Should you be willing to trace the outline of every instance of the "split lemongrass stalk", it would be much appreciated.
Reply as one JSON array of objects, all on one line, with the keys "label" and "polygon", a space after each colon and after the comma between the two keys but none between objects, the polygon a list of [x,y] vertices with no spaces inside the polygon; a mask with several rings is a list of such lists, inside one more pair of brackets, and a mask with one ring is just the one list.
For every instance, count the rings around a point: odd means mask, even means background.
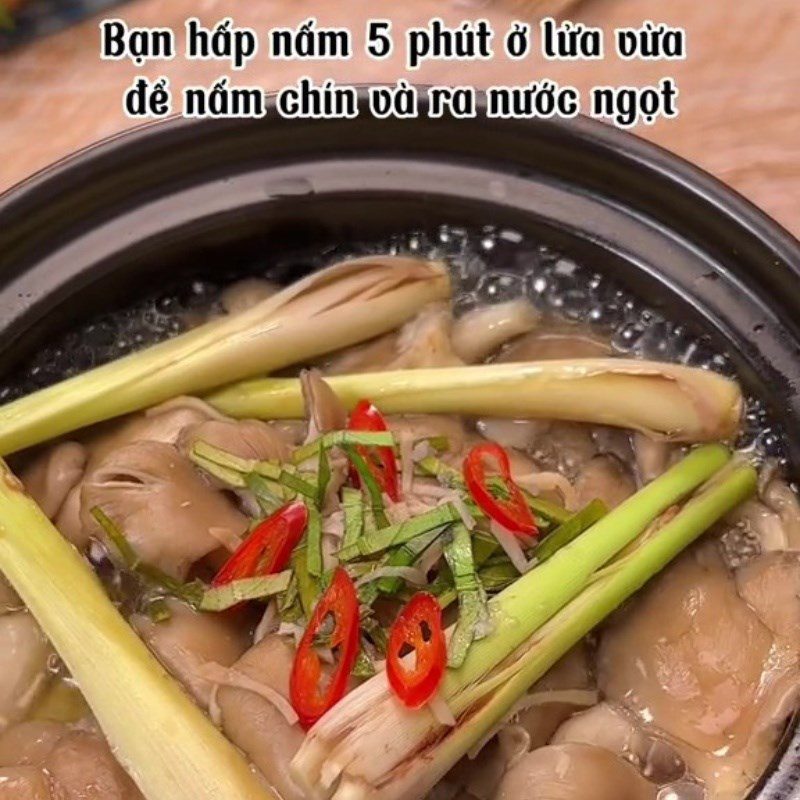
[{"label": "split lemongrass stalk", "polygon": [[755,492],[758,474],[751,466],[739,466],[687,503],[681,511],[653,536],[643,535],[632,552],[600,572],[584,591],[540,628],[504,663],[499,665],[481,686],[474,687],[474,700],[459,716],[458,725],[451,729],[439,728],[420,751],[383,777],[379,788],[352,777],[348,770],[335,796],[339,800],[414,800],[425,796],[460,758],[479,749],[510,716],[531,686],[579,641],[712,525]]},{"label": "split lemongrass stalk", "polygon": [[[735,434],[742,414],[742,393],[737,383],[710,371],[672,364],[622,359],[581,359],[383,372],[329,377],[327,381],[348,408],[364,397],[369,397],[386,413],[448,413],[500,417],[553,419],[595,423],[635,429],[657,439],[692,442],[724,440]],[[221,412],[237,417],[290,418],[303,416],[304,410],[300,382],[294,379],[263,379],[233,385],[212,394],[206,399]]]},{"label": "split lemongrass stalk", "polygon": [[243,758],[158,663],[115,608],[87,564],[53,526],[0,459],[0,569],[15,588],[71,672],[118,759],[148,800],[229,800],[236,797],[251,800],[276,800],[256,778]]},{"label": "split lemongrass stalk", "polygon": [[0,454],[7,454],[106,419],[151,406],[182,394],[197,394],[233,381],[262,374],[364,341],[397,327],[412,316],[426,303],[449,296],[449,281],[443,265],[404,257],[376,256],[347,261],[312,274],[244,312],[215,320],[181,335],[0,407]]},{"label": "split lemongrass stalk", "polygon": [[[448,672],[439,692],[457,718],[469,712],[479,693],[481,683],[491,678],[492,672],[530,639],[542,626],[590,585],[594,574],[648,528],[658,516],[702,485],[730,460],[730,452],[719,444],[698,448],[671,469],[594,524],[591,528],[488,602],[492,633],[471,646],[461,667]],[[387,776],[408,765],[416,755],[442,733],[435,718],[427,709],[411,713],[392,697],[384,675],[378,675],[354,691],[314,726],[292,765],[298,781],[304,781],[310,791],[321,792],[341,800],[371,796],[372,790],[383,786]]]}]

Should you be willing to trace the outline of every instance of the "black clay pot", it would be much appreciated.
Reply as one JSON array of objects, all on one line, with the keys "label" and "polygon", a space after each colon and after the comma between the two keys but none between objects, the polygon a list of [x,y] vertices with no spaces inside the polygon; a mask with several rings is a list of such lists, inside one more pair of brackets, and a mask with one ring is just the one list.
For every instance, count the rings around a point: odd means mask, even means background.
[{"label": "black clay pot", "polygon": [[[94,348],[86,321],[102,309],[125,306],[181,277],[224,274],[278,253],[326,253],[384,240],[400,231],[435,230],[440,223],[472,229],[512,230],[609,277],[667,318],[704,333],[710,349],[724,354],[750,392],[763,400],[768,415],[785,431],[786,453],[794,465],[800,464],[800,243],[728,188],[677,158],[630,135],[585,120],[542,123],[438,120],[378,121],[366,115],[351,121],[284,121],[271,110],[265,121],[174,121],[147,126],[99,144],[39,174],[0,198],[0,372],[34,381],[36,370],[14,372],[39,348],[70,328],[85,332],[85,347]],[[789,731],[783,749],[752,797],[762,800],[800,799],[800,736]]]}]

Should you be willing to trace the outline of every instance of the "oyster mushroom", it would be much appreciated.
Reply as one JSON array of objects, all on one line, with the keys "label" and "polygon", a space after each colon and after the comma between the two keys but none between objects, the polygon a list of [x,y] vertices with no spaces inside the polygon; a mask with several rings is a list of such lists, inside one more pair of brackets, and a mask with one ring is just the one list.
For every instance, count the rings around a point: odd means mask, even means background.
[{"label": "oyster mushroom", "polygon": [[168,599],[166,603],[171,615],[168,620],[156,624],[145,614],[134,614],[129,621],[167,670],[182,683],[201,706],[208,708],[213,686],[211,682],[202,676],[202,666],[211,662],[230,667],[245,651],[249,644],[249,634],[241,624],[241,620],[233,619],[228,615],[197,612],[178,600]]},{"label": "oyster mushroom", "polygon": [[636,490],[635,482],[627,466],[613,455],[605,454],[595,456],[583,464],[576,479],[575,486],[577,494],[577,504],[580,508],[595,499],[601,499],[610,509],[615,507],[634,494]]},{"label": "oyster mushroom", "polygon": [[466,363],[476,363],[484,359],[508,341],[516,337],[530,332],[539,324],[541,316],[528,300],[523,297],[503,303],[481,306],[466,312],[453,323],[451,336],[453,352]]},{"label": "oyster mushroom", "polygon": [[178,449],[187,456],[195,443],[201,441],[241,458],[250,459],[283,461],[288,460],[293,442],[287,432],[269,424],[258,420],[209,420],[183,427],[178,440]]},{"label": "oyster mushroom", "polygon": [[247,528],[247,518],[234,508],[226,496],[205,483],[189,461],[173,445],[152,441],[143,441],[125,446],[109,454],[84,481],[81,496],[81,517],[84,527],[105,541],[108,537],[90,513],[95,506],[100,507],[123,532],[139,558],[182,580],[192,564],[219,547],[220,535],[213,529],[222,529],[233,535],[242,535]]},{"label": "oyster mushroom", "polygon": [[50,677],[48,665],[52,650],[35,620],[24,610],[0,616],[0,731],[23,718],[44,689]]},{"label": "oyster mushroom", "polygon": [[86,449],[78,442],[64,442],[47,449],[39,455],[20,473],[20,477],[28,492],[48,517],[54,519],[71,489],[76,486],[82,477],[88,456]]},{"label": "oyster mushroom", "polygon": [[[295,783],[289,772],[289,765],[304,739],[304,733],[298,724],[290,724],[278,708],[269,700],[251,689],[233,685],[221,685],[217,692],[217,703],[220,711],[223,730],[230,740],[244,752],[284,800],[304,800],[305,795]],[[233,672],[242,674],[253,681],[267,686],[285,698],[289,697],[289,678],[294,657],[294,648],[284,637],[269,635],[245,653],[233,667]]]},{"label": "oyster mushroom", "polygon": [[500,353],[496,360],[500,362],[516,362],[560,359],[606,357],[612,354],[612,348],[607,341],[586,333],[575,327],[566,326],[551,326],[534,331],[514,341]]},{"label": "oyster mushroom", "polygon": [[583,744],[564,744],[544,747],[527,754],[506,772],[494,800],[574,800],[578,798],[590,798],[594,800],[656,800],[656,787],[647,781],[630,765],[607,750]]},{"label": "oyster mushroom", "polygon": [[763,603],[763,582],[771,580],[766,569],[775,569],[783,576],[787,564],[774,563],[752,568],[738,577],[738,587],[754,607],[743,601],[712,540],[684,556],[657,578],[636,602],[621,614],[603,635],[598,657],[599,683],[608,698],[632,710],[643,726],[664,731],[680,752],[692,772],[704,780],[714,798],[739,798],[765,766],[774,749],[778,730],[797,698],[797,644],[788,647],[772,630],[791,630],[791,605],[784,616],[780,601]]},{"label": "oyster mushroom", "polygon": [[143,797],[131,779],[116,761],[108,745],[100,736],[88,731],[76,730],[63,737],[44,760],[44,768],[52,783],[54,797],[60,800],[143,800]]},{"label": "oyster mushroom", "polygon": [[14,767],[0,768],[0,800],[54,800],[50,788],[50,783],[45,773],[41,768],[21,766],[23,767]]},{"label": "oyster mushroom", "polygon": [[309,439],[314,438],[317,434],[333,430],[341,430],[347,426],[347,413],[345,407],[318,370],[306,370],[301,373],[300,379],[307,416],[309,420]]},{"label": "oyster mushroom", "polygon": [[22,609],[23,605],[17,594],[4,577],[0,573],[0,615],[15,611]]},{"label": "oyster mushroom", "polygon": [[40,766],[55,747],[57,743],[69,733],[69,727],[64,723],[48,721],[29,720],[17,724],[0,733],[0,766],[4,767],[21,766]]}]

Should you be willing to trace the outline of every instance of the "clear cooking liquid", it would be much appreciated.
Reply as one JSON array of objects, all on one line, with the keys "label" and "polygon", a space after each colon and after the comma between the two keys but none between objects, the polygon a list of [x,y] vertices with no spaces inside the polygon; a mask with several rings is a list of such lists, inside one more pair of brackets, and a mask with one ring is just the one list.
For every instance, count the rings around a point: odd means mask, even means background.
[{"label": "clear cooking liquid", "polygon": [[[672,322],[614,281],[594,271],[589,264],[580,263],[513,230],[487,226],[478,230],[442,225],[430,232],[403,232],[386,240],[355,245],[346,244],[322,254],[279,256],[254,266],[247,274],[260,275],[286,283],[304,272],[351,255],[392,252],[444,259],[451,266],[457,315],[480,303],[500,302],[524,295],[552,318],[587,324],[596,332],[609,337],[620,354],[703,367],[728,375],[735,374],[727,354],[714,350],[707,336],[680,323]],[[179,333],[186,325],[186,318],[203,314],[214,304],[221,288],[244,275],[223,269],[215,270],[213,279],[201,276],[177,288],[141,300],[124,309],[103,314],[42,348],[21,370],[0,380],[0,404]],[[770,421],[761,400],[751,397],[748,401],[740,447],[751,449],[761,456],[784,460],[785,451],[781,430]]]}]

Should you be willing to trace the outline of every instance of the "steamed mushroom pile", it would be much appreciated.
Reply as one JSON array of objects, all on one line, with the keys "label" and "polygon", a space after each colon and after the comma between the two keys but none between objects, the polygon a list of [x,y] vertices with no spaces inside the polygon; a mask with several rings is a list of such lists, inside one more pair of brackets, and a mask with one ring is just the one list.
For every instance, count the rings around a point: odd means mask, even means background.
[{"label": "steamed mushroom pile", "polygon": [[[610,343],[583,326],[543,317],[523,298],[471,310],[454,321],[447,301],[430,302],[397,328],[305,362],[299,376],[305,413],[302,419],[241,419],[228,416],[206,400],[182,396],[77,432],[16,455],[11,461],[28,492],[61,533],[92,566],[112,600],[160,663],[283,800],[306,800],[312,796],[291,765],[309,736],[289,683],[311,611],[284,592],[226,605],[222,611],[206,611],[169,586],[214,586],[217,578],[273,508],[255,483],[231,479],[231,463],[283,465],[284,473],[310,482],[318,452],[300,462],[292,456],[327,435],[348,430],[350,410],[326,377],[470,365],[616,358]],[[761,464],[758,490],[650,581],[644,589],[560,658],[428,793],[437,800],[742,800],[766,767],[800,696],[800,503],[774,464]],[[449,503],[473,536],[482,526],[469,495],[442,480],[442,469],[458,475],[473,449],[492,442],[509,457],[509,486],[525,493],[545,534],[591,506],[609,514],[682,460],[693,442],[610,425],[558,419],[388,412],[382,415],[395,444],[398,496],[383,491],[385,527],[402,526]],[[0,800],[131,800],[145,796],[121,767],[65,665],[11,586],[0,575]],[[360,659],[342,687],[347,698],[386,669],[386,638],[400,607],[420,589],[453,594],[443,613],[444,626],[456,623],[465,595],[444,579],[453,571],[449,539],[433,540],[412,562],[386,569],[371,584],[366,568],[350,570],[361,604]],[[330,446],[318,505],[321,573],[317,599],[342,559],[348,523],[347,490],[366,489],[344,447]],[[490,598],[537,564],[536,535],[511,540],[492,522],[485,535],[498,534],[489,563],[505,580],[492,589],[487,572],[474,568]],[[223,313],[239,315],[276,296],[276,286],[250,278],[224,292]],[[323,681],[335,681],[341,651],[322,627],[315,644]],[[433,695],[423,706],[445,730],[457,720]],[[654,535],[678,513],[677,503],[660,514],[645,536]],[[399,587],[364,600],[364,588],[387,582]],[[135,566],[121,557],[116,530],[135,554]],[[200,452],[225,455],[213,463],[198,457]],[[335,782],[317,796],[334,797]]]}]

